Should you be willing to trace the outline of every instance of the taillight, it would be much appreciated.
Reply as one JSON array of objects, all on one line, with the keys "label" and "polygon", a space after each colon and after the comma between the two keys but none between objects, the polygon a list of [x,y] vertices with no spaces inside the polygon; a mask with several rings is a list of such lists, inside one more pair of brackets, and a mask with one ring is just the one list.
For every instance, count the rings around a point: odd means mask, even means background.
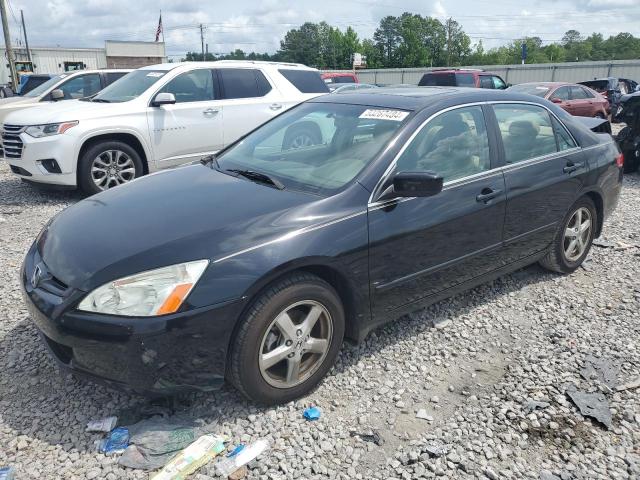
[{"label": "taillight", "polygon": [[623,153],[620,153],[616,158],[616,166],[620,168],[622,168],[624,164],[624,157]]}]

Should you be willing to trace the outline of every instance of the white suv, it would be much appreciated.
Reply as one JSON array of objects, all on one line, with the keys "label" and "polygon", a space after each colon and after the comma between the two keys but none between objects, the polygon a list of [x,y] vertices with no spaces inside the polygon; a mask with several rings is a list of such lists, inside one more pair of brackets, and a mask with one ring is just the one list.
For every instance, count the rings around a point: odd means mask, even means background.
[{"label": "white suv", "polygon": [[[240,61],[218,61],[214,62],[172,63],[144,67],[129,74],[91,98],[35,107],[8,115],[3,125],[2,140],[5,158],[14,173],[29,181],[71,188],[80,187],[87,193],[92,194],[130,181],[144,174],[160,169],[194,161],[221,149],[279,113],[305,100],[329,92],[317,70],[298,64]],[[322,135],[315,124],[307,122],[288,132],[283,139],[288,148],[319,143]]]}]

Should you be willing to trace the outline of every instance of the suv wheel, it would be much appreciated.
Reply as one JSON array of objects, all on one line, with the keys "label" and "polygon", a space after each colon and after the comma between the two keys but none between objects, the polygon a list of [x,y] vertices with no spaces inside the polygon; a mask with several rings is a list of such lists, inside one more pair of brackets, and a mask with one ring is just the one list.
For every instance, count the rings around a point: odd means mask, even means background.
[{"label": "suv wheel", "polygon": [[228,374],[228,378],[240,392],[253,401],[265,404],[286,403],[311,391],[320,381],[332,366],[341,346],[344,332],[344,311],[339,297],[331,286],[316,276],[299,272],[275,283],[261,294],[241,321],[231,347]]},{"label": "suv wheel", "polygon": [[575,271],[582,263],[586,257],[591,247],[597,224],[597,214],[593,201],[587,197],[582,197],[573,205],[564,219],[555,235],[553,242],[546,256],[539,263],[548,270],[566,274]]},{"label": "suv wheel", "polygon": [[143,174],[142,160],[136,150],[126,143],[119,141],[103,141],[92,146],[85,152],[79,162],[78,173],[79,185],[84,192],[91,195],[129,182]]},{"label": "suv wheel", "polygon": [[322,136],[318,126],[312,122],[301,122],[287,128],[283,141],[282,150],[286,150],[303,148],[319,144],[322,140]]}]

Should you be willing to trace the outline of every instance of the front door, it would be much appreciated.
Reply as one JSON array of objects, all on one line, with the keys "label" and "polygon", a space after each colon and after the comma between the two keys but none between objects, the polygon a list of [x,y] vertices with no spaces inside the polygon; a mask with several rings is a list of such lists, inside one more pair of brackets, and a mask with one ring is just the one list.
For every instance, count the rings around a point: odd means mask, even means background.
[{"label": "front door", "polygon": [[588,170],[583,154],[569,133],[549,111],[539,105],[506,103],[493,106],[504,149],[505,165],[504,169],[507,192],[507,207],[504,232],[505,252],[508,261],[516,261],[546,249],[553,239],[557,226],[575,200]]},{"label": "front door", "polygon": [[492,151],[482,106],[467,106],[444,112],[426,123],[400,156],[391,174],[404,171],[433,171],[444,178],[444,191],[431,197],[398,199],[369,205],[370,272],[373,320],[377,322],[393,315],[395,310],[421,300],[497,268],[501,262],[501,247],[505,207],[505,186],[501,170],[492,170]]},{"label": "front door", "polygon": [[213,73],[211,69],[196,69],[179,75],[168,82],[159,92],[173,93],[177,101],[174,105],[148,106],[147,121],[154,154],[158,169],[199,160],[204,155],[221,149],[223,141],[222,128],[223,110],[216,99]]}]

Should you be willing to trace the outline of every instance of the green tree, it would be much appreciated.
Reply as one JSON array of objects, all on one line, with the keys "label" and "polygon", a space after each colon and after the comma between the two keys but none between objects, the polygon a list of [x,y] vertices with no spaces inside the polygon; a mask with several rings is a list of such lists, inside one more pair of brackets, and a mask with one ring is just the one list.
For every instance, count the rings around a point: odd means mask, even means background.
[{"label": "green tree", "polygon": [[379,26],[374,33],[373,38],[377,47],[382,52],[383,64],[386,68],[399,66],[397,60],[397,51],[401,41],[400,30],[400,23],[398,18],[393,16],[387,16],[382,19]]},{"label": "green tree", "polygon": [[463,30],[460,24],[451,18],[448,18],[445,23],[444,26],[446,37],[446,48],[445,52],[446,64],[448,66],[458,66],[464,64],[471,54],[471,41],[468,35]]}]

